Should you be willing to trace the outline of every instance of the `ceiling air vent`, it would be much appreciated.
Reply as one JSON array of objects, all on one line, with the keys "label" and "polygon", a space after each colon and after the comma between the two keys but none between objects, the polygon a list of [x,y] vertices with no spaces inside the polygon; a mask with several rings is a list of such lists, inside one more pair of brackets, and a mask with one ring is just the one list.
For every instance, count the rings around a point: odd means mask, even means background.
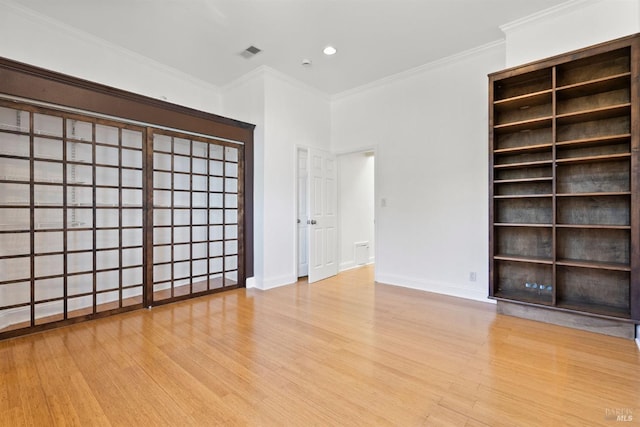
[{"label": "ceiling air vent", "polygon": [[242,51],[240,55],[247,59],[248,59],[254,56],[260,52],[262,50],[252,45]]}]

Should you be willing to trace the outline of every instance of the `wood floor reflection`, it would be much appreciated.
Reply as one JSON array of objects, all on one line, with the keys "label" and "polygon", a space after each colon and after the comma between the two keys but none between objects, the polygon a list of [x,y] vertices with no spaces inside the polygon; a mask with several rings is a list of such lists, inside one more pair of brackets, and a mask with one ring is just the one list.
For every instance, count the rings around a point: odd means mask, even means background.
[{"label": "wood floor reflection", "polygon": [[640,353],[632,341],[497,315],[493,305],[374,283],[372,267],[364,267],[312,285],[302,282],[264,292],[242,289],[84,323],[0,342],[0,425],[77,425],[88,426],[177,425],[334,426],[338,425],[565,426],[611,425],[620,410],[632,415],[634,423],[640,420]]}]

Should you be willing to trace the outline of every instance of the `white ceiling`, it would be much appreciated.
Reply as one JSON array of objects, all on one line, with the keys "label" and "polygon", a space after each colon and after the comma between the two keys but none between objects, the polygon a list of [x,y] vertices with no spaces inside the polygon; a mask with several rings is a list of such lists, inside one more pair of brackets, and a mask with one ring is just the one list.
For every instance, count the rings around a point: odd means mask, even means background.
[{"label": "white ceiling", "polygon": [[[223,86],[261,65],[266,65],[331,95],[380,79],[459,52],[501,39],[503,35],[498,26],[567,1],[563,0],[55,0],[19,0],[20,5],[218,86]],[[263,51],[248,60],[239,54],[251,44]],[[322,54],[322,49],[329,44],[335,45],[339,52],[330,58]],[[301,66],[302,59],[311,59],[311,67]]]}]

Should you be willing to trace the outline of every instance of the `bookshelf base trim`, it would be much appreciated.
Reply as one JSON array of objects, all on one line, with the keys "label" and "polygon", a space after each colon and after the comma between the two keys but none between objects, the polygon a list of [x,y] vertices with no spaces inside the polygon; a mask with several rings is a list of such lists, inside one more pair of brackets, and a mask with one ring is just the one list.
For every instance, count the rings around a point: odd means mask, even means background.
[{"label": "bookshelf base trim", "polygon": [[571,311],[541,306],[514,301],[499,300],[497,302],[497,313],[526,319],[541,322],[592,332],[633,340],[635,337],[635,332],[636,326],[633,321],[626,319],[618,319],[580,312]]}]

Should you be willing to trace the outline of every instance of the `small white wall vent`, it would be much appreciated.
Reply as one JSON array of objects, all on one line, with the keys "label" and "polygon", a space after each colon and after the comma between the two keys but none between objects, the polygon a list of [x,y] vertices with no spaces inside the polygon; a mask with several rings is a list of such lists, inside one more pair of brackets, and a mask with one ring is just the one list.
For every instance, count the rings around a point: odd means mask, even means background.
[{"label": "small white wall vent", "polygon": [[355,243],[355,265],[363,265],[369,263],[369,241],[359,242]]}]

